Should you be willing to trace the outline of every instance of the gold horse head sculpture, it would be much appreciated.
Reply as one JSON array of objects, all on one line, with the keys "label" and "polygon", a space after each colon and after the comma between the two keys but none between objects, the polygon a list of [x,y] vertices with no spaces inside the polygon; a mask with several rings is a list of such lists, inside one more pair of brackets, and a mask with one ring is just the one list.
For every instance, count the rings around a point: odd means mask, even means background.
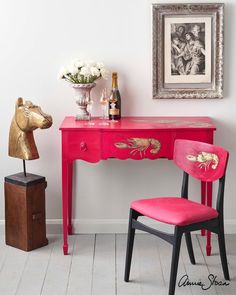
[{"label": "gold horse head sculpture", "polygon": [[38,152],[33,135],[33,131],[38,128],[45,129],[51,127],[52,123],[52,117],[44,113],[39,106],[34,105],[32,102],[28,101],[23,102],[23,98],[18,98],[16,102],[15,110],[15,114],[12,120],[10,128],[9,139],[9,156],[26,160],[31,160],[39,158]]}]

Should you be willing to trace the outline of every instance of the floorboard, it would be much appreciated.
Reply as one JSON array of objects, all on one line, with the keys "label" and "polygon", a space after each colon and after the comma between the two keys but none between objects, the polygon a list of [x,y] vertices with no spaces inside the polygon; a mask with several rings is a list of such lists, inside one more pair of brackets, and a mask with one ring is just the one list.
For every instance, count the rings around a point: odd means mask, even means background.
[{"label": "floorboard", "polygon": [[116,288],[115,253],[115,234],[102,234],[100,235],[96,235],[95,244],[95,251],[93,268],[92,277],[92,295],[116,295]]},{"label": "floorboard", "polygon": [[150,235],[146,235],[145,238],[141,235],[136,235],[136,244],[138,255],[137,254],[138,260],[140,277],[139,280],[141,286],[142,294],[143,295],[153,294],[164,295],[166,294],[166,287],[160,261],[160,255],[159,250],[157,246],[157,237]]},{"label": "floorboard", "polygon": [[[56,241],[51,255],[46,274],[43,284],[41,292],[42,295],[65,295],[68,287],[68,282],[69,276],[72,260],[73,255],[63,255],[62,248],[62,237]],[[69,243],[73,250],[75,238],[77,236],[69,236]]]},{"label": "floorboard", "polygon": [[[192,241],[196,264],[194,265],[191,264],[189,257],[185,240],[185,238],[183,239],[182,256],[185,265],[186,273],[188,276],[190,282],[197,283],[201,283],[201,282],[206,285],[208,281],[209,271],[205,262],[203,255],[202,249],[201,249],[196,235],[192,234]],[[193,295],[201,295],[206,294],[206,290],[205,292],[200,285],[194,285],[190,287]],[[212,288],[208,289],[207,294],[211,295],[215,295],[216,291],[214,287]]]},{"label": "floorboard", "polygon": [[79,295],[77,294],[89,295],[91,294],[92,286],[92,276],[94,259],[94,255],[95,235],[77,235],[75,241],[75,243],[72,255],[72,261],[71,268],[69,276],[67,292],[67,295]]},{"label": "floorboard", "polygon": [[16,295],[40,295],[42,286],[46,275],[47,269],[50,259],[50,258],[55,242],[53,238],[49,238],[49,245],[38,249],[34,251],[29,252],[28,258],[20,280],[17,288]]},{"label": "floorboard", "polygon": [[125,234],[118,234],[120,235],[116,235],[116,275],[117,291],[117,295],[141,295],[142,290],[141,287],[139,270],[138,265],[139,264],[138,257],[138,251],[136,245],[136,240],[135,243],[133,253],[130,276],[130,280],[128,283],[124,281],[125,258],[126,253],[127,235]]},{"label": "floorboard", "polygon": [[[4,237],[0,236],[0,295],[102,295],[168,295],[172,248],[170,244],[151,235],[141,234],[136,234],[129,283],[124,282],[124,270],[127,236],[126,234],[86,234],[69,236],[70,255],[64,256],[62,250],[62,236],[57,235],[49,236],[49,245],[30,252],[25,252],[5,245]],[[211,283],[207,277],[211,274],[215,276],[217,281],[225,282],[220,261],[217,236],[212,235],[212,254],[209,258],[205,253],[206,237],[192,235],[193,246],[196,262],[196,266],[190,263],[186,245],[184,237],[182,240],[177,280],[176,291],[175,295],[235,295],[236,285],[236,235],[226,235],[226,243],[231,280],[229,286],[212,285],[208,291],[202,290],[201,286],[194,285],[183,287],[178,286],[181,277],[187,274],[190,282],[202,282],[205,288]]]},{"label": "floorboard", "polygon": [[29,253],[9,246],[4,246],[8,248],[6,254],[3,265],[2,264],[0,275],[0,294],[12,295],[16,294],[17,290],[19,284],[27,262]]},{"label": "floorboard", "polygon": [[[160,255],[160,259],[162,271],[167,291],[168,291],[169,287],[170,275],[171,259],[172,255],[172,245],[162,240],[157,238],[157,242],[158,248]],[[183,275],[187,273],[186,272],[185,266],[183,262],[182,255],[183,245],[182,245],[181,245],[179,262],[178,269],[176,284],[176,286],[175,295],[189,295],[191,294],[191,290],[189,286],[183,288],[179,288],[178,286],[178,282]],[[184,241],[182,239],[182,244],[183,244]]]},{"label": "floorboard", "polygon": [[[220,282],[220,281],[225,282],[225,281],[222,268],[221,263],[219,252],[217,236],[213,234],[212,239],[212,255],[210,256],[206,256],[204,251],[205,247],[205,241],[204,237],[198,237],[199,243],[204,254],[204,259],[209,271],[209,272],[212,276],[211,276],[211,280],[213,280],[213,276],[215,276],[217,281]],[[228,286],[218,286],[220,285],[215,286],[216,294],[221,295],[235,295],[236,291],[235,271],[236,269],[236,240],[234,240],[226,238],[227,258],[228,258],[229,266],[229,270],[231,277],[230,285]],[[210,283],[208,280],[208,285],[210,285]]]}]

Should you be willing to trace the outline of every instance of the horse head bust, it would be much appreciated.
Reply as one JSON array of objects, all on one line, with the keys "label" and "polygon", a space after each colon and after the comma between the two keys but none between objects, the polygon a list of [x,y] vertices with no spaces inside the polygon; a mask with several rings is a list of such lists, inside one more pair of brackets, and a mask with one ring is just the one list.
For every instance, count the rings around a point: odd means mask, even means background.
[{"label": "horse head bust", "polygon": [[44,113],[39,106],[34,105],[32,102],[28,101],[23,102],[23,98],[18,98],[16,102],[15,110],[15,114],[12,120],[10,128],[9,139],[9,156],[26,160],[31,160],[39,158],[38,152],[33,135],[33,131],[38,128],[45,129],[51,127],[52,123],[52,117]]}]

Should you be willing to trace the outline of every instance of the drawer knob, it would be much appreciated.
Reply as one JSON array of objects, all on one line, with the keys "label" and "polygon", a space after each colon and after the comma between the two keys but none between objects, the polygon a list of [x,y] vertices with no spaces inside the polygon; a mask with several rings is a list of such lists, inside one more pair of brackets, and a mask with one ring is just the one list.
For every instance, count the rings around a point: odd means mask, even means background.
[{"label": "drawer knob", "polygon": [[87,144],[85,142],[81,142],[80,145],[80,150],[82,151],[86,151],[87,149]]}]

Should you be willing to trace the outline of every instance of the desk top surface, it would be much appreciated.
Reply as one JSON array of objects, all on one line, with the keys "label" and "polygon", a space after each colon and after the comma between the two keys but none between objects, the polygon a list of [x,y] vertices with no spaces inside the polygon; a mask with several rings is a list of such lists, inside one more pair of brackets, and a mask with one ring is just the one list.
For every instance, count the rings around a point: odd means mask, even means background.
[{"label": "desk top surface", "polygon": [[122,119],[116,122],[108,121],[109,125],[103,125],[103,120],[96,117],[89,121],[79,121],[74,119],[76,118],[71,116],[69,117],[65,117],[60,127],[60,131],[85,130],[101,130],[105,131],[138,130],[153,130],[157,129],[162,130],[172,130],[179,129],[183,130],[187,129],[196,130],[206,129],[211,130],[216,130],[216,128],[212,121],[212,119],[208,117],[145,117],[122,117]]}]

